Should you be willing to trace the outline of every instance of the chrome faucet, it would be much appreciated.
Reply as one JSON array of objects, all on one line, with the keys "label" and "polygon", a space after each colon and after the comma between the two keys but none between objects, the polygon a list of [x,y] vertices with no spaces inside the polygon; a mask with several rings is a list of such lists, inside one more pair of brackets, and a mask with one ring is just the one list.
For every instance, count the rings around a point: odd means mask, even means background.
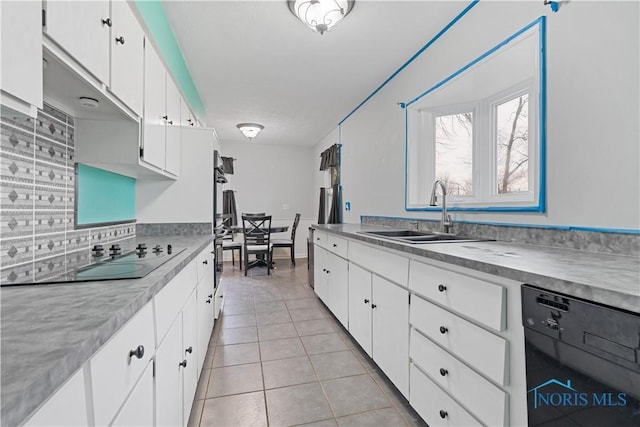
[{"label": "chrome faucet", "polygon": [[446,190],[444,184],[441,180],[436,180],[432,188],[429,205],[432,206],[436,206],[437,197],[436,196],[436,191],[439,184],[442,192],[442,215],[441,220],[440,231],[445,233],[449,233],[451,228],[453,224],[450,215],[447,214],[446,203]]}]

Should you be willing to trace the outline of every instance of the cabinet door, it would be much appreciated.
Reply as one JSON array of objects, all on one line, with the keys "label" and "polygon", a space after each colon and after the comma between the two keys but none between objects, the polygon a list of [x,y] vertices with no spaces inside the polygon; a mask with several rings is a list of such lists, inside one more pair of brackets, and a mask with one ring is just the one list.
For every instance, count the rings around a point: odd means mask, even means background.
[{"label": "cabinet door", "polygon": [[111,91],[137,114],[142,117],[143,106],[144,50],[144,34],[128,3],[121,1],[113,1],[112,6],[112,20],[113,24],[111,34],[111,79],[110,83]]},{"label": "cabinet door", "polygon": [[86,397],[83,371],[82,368],[49,399],[24,425],[25,427],[48,426],[84,426],[88,425],[86,406]]},{"label": "cabinet door", "polygon": [[144,161],[161,169],[165,169],[165,132],[166,102],[165,98],[166,90],[166,73],[163,65],[158,55],[152,45],[148,41],[145,43],[144,58],[144,108],[143,145],[144,151],[142,156]]},{"label": "cabinet door", "polygon": [[328,305],[328,279],[326,259],[328,255],[327,251],[316,245],[314,253],[314,291],[323,302]]},{"label": "cabinet door", "polygon": [[180,145],[181,141],[180,120],[180,110],[181,96],[175,83],[171,77],[167,73],[166,82],[166,100],[167,110],[166,145],[166,153],[165,170],[177,176],[180,172]]},{"label": "cabinet door", "polygon": [[348,289],[348,304],[349,332],[366,352],[371,357],[371,349],[372,328],[371,321],[372,312],[371,307],[371,283],[372,277],[371,273],[361,268],[354,264],[350,263],[348,275],[349,284]]},{"label": "cabinet door", "polygon": [[[42,51],[41,2],[36,2],[1,1],[0,5],[1,17],[1,50],[2,54],[0,87],[2,91],[8,93],[29,105],[42,108],[43,92],[42,61]],[[34,108],[33,115],[37,113]],[[3,103],[6,102],[3,96]]]},{"label": "cabinet door", "polygon": [[406,398],[408,396],[409,350],[409,316],[408,291],[374,274],[372,284],[372,302],[375,307],[372,311],[373,337],[372,351],[374,360]]},{"label": "cabinet door", "polygon": [[223,281],[221,281],[216,289],[215,293],[215,297],[214,316],[217,320],[223,308],[224,304],[224,286],[225,286]]},{"label": "cabinet door", "polygon": [[140,380],[133,390],[131,394],[116,417],[111,425],[115,427],[145,426],[149,426],[153,425],[154,414],[153,407],[154,400],[153,387],[153,364],[149,362]]},{"label": "cabinet door", "polygon": [[59,1],[47,1],[47,15],[46,30],[48,35],[99,80],[105,84],[109,82],[109,48],[110,26],[112,22],[110,12],[110,2],[106,0],[92,1],[74,1],[63,0]]},{"label": "cabinet door", "polygon": [[197,354],[198,362],[198,376],[199,376],[206,356],[213,326],[214,319],[213,282],[203,280],[199,284],[197,290],[197,306],[198,348]]},{"label": "cabinet door", "polygon": [[183,416],[182,409],[183,404],[182,393],[182,380],[183,368],[180,364],[184,359],[182,340],[182,317],[178,316],[167,335],[158,349],[156,355],[156,393],[156,425],[161,426],[178,426],[182,425]]},{"label": "cabinet door", "polygon": [[197,353],[197,294],[195,288],[182,311],[183,321],[183,352],[184,358],[187,362],[187,366],[183,368],[183,425],[187,425],[193,400],[196,392],[198,378]]},{"label": "cabinet door", "polygon": [[329,279],[328,280],[329,308],[339,321],[346,327],[348,327],[348,299],[349,295],[348,288],[348,262],[338,256],[328,253],[327,260],[327,266]]}]

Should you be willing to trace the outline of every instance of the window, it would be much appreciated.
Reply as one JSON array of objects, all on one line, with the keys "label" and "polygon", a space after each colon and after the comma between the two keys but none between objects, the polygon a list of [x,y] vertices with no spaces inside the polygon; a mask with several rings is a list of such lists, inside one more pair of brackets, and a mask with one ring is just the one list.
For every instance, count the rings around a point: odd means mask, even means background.
[{"label": "window", "polygon": [[428,203],[433,181],[440,180],[444,183],[451,209],[462,210],[544,211],[544,167],[541,161],[544,152],[543,125],[544,111],[543,64],[542,33],[544,20],[541,18],[437,84],[406,105],[406,167],[406,210],[435,210]]}]

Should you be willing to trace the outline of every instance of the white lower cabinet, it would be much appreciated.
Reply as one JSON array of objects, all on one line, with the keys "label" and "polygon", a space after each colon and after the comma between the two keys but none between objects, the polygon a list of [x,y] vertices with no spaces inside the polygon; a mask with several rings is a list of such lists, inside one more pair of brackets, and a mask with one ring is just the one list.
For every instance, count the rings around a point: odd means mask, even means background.
[{"label": "white lower cabinet", "polygon": [[314,260],[314,288],[315,292],[341,323],[348,328],[348,299],[349,295],[348,284],[348,261],[324,249],[318,248]]},{"label": "white lower cabinet", "polygon": [[349,310],[348,314],[349,320],[349,332],[369,356],[372,357],[372,348],[371,344],[372,336],[372,329],[371,318],[372,314],[371,303],[371,288],[372,274],[368,271],[350,262],[349,267],[349,297]]},{"label": "white lower cabinet", "polygon": [[139,381],[136,385],[111,425],[115,427],[143,427],[153,425],[154,418],[153,381],[153,362],[147,363],[147,365]]},{"label": "white lower cabinet", "polygon": [[[325,304],[328,304],[328,276],[326,273],[327,269],[326,260],[328,252],[316,245],[314,256],[314,291]],[[317,235],[316,238],[320,238]]]},{"label": "white lower cabinet", "polygon": [[408,362],[409,358],[409,311],[408,290],[373,274],[372,287],[372,347],[373,359],[405,397],[409,396]]},{"label": "white lower cabinet", "polygon": [[96,425],[106,425],[110,423],[147,366],[155,351],[155,342],[153,334],[154,326],[152,304],[148,303],[103,346],[93,357],[89,362],[93,397],[93,406]]},{"label": "white lower cabinet", "polygon": [[224,282],[221,281],[215,291],[214,314],[214,319],[218,319],[219,316],[222,311],[224,304]]},{"label": "white lower cabinet", "polygon": [[214,301],[213,280],[210,281],[205,278],[198,284],[196,297],[197,329],[197,361],[198,375],[200,375],[207,352],[212,330],[214,325]]},{"label": "white lower cabinet", "polygon": [[412,363],[410,366],[410,381],[411,395],[409,401],[412,406],[429,426],[481,426],[481,424],[454,400]]},{"label": "white lower cabinet", "polygon": [[183,330],[183,348],[182,346],[184,360],[187,364],[183,369],[183,425],[187,425],[193,400],[195,396],[198,380],[197,349],[197,293],[194,289],[182,312]]},{"label": "white lower cabinet", "polygon": [[79,426],[77,427],[89,425],[87,415],[86,404],[87,406],[84,382],[83,369],[81,368],[78,372],[51,397],[24,425],[26,427],[49,426]]},{"label": "white lower cabinet", "polygon": [[183,413],[182,384],[183,368],[182,317],[180,314],[171,327],[157,351],[155,361],[156,381],[155,392],[156,408],[155,413],[156,425],[161,426],[180,426],[183,422]]}]

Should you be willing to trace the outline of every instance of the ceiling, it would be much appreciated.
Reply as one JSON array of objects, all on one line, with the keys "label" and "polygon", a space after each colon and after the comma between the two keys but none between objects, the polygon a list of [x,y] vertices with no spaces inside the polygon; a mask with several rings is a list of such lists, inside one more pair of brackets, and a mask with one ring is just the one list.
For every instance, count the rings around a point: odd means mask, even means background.
[{"label": "ceiling", "polygon": [[329,134],[338,123],[468,5],[468,1],[387,1],[357,0],[352,12],[332,30],[322,35],[309,29],[290,13],[286,1],[162,1],[165,11],[192,77],[207,111],[206,123],[215,128],[222,142],[247,142],[235,125],[242,122],[257,122],[266,127],[251,143],[313,146]]}]

